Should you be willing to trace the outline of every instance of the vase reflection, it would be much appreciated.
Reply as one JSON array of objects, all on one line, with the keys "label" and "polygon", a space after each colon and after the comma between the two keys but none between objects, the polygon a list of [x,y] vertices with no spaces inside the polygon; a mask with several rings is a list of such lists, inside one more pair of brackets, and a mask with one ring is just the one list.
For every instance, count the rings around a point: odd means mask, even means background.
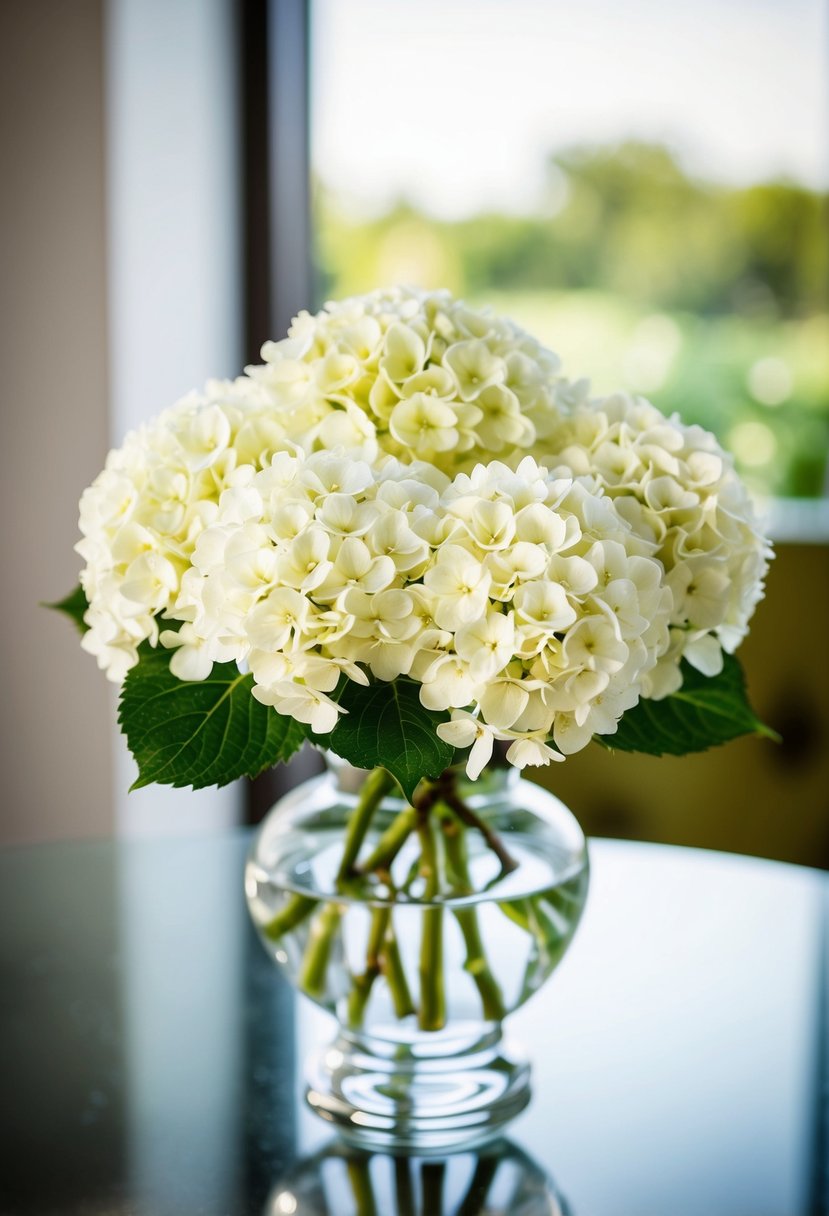
[{"label": "vase reflection", "polygon": [[297,1163],[271,1190],[262,1216],[502,1216],[574,1216],[550,1177],[523,1150],[509,1140],[499,1139],[478,1149],[441,1156],[394,1155],[357,1149],[337,1138],[327,1142],[321,1150]]}]

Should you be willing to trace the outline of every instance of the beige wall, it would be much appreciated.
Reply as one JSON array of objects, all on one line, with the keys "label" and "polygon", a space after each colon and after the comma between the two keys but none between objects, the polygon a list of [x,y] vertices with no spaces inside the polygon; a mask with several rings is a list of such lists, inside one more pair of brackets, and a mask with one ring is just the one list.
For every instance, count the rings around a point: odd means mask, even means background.
[{"label": "beige wall", "polygon": [[69,623],[38,607],[38,601],[60,598],[77,582],[77,502],[81,490],[100,468],[107,444],[104,169],[102,74],[102,3],[98,0],[4,0],[0,5],[0,43],[3,47],[3,70],[0,74],[0,200],[2,322],[0,329],[2,428],[2,551],[2,722],[0,726],[0,840],[27,840],[103,833],[111,830],[111,692],[90,658],[81,652]]}]

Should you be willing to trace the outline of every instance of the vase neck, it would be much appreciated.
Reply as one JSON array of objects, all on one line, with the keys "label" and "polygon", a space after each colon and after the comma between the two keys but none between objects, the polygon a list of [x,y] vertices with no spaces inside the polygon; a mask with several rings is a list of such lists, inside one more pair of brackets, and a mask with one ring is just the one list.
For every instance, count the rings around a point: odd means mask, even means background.
[{"label": "vase neck", "polygon": [[[452,770],[456,775],[459,790],[478,795],[499,793],[516,785],[521,777],[513,766],[499,763],[491,765],[483,771],[476,781],[472,781],[467,777],[463,765],[455,765]],[[367,771],[356,767],[330,752],[325,752],[325,760],[328,771],[333,776],[336,787],[340,792],[352,795],[359,793],[366,779]]]}]

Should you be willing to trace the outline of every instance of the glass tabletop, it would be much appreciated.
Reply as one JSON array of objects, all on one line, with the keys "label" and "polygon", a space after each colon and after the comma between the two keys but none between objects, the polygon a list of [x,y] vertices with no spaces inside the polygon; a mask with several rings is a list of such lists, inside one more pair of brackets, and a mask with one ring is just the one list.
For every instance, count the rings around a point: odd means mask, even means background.
[{"label": "glass tabletop", "polygon": [[506,1025],[533,1062],[533,1100],[503,1139],[479,1150],[425,1160],[350,1151],[303,1103],[303,1060],[334,1035],[331,1019],[287,986],[261,949],[247,920],[240,876],[249,838],[242,833],[200,839],[51,845],[0,852],[0,1058],[2,1062],[0,1213],[132,1216],[291,1216],[314,1213],[444,1216],[503,1213],[614,1216],[810,1216],[827,1211],[827,918],[829,875],[768,862],[652,845],[592,842],[592,893],[574,946],[549,984]]}]

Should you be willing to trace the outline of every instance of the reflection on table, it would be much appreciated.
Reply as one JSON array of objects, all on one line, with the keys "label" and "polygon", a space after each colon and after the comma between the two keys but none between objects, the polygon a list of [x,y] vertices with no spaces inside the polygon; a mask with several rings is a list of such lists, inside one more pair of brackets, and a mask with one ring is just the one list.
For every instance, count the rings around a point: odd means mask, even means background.
[{"label": "reflection on table", "polygon": [[299,1161],[274,1187],[266,1203],[263,1216],[363,1216],[398,1213],[402,1216],[475,1216],[502,1212],[524,1216],[566,1216],[570,1210],[556,1191],[554,1183],[541,1166],[506,1138],[481,1147],[442,1157],[393,1156],[382,1153],[367,1153],[348,1146],[335,1136],[316,1153]]},{"label": "reflection on table", "polygon": [[199,840],[51,846],[0,853],[0,1055],[4,1085],[0,1211],[5,1216],[106,1213],[127,1216],[289,1216],[293,1213],[470,1216],[475,1212],[609,1216],[809,1216],[826,1210],[826,965],[827,875],[770,863],[661,847],[593,842],[593,886],[577,941],[556,976],[507,1026],[533,1059],[534,1099],[503,1140],[476,1151],[427,1160],[347,1151],[302,1102],[302,1061],[334,1034],[330,1019],[287,987],[260,948],[247,921],[240,876],[247,839],[240,835]]}]

